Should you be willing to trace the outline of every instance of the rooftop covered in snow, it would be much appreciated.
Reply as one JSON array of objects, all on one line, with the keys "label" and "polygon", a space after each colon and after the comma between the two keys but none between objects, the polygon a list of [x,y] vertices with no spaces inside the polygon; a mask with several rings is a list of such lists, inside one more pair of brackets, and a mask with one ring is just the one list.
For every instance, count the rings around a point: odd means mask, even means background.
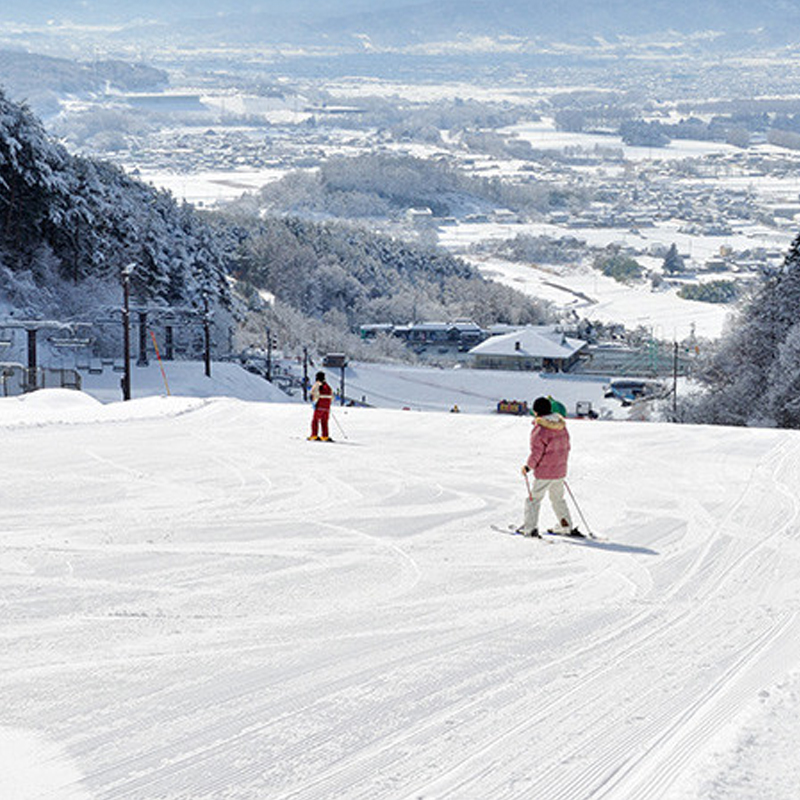
[{"label": "rooftop covered in snow", "polygon": [[568,371],[577,361],[580,353],[588,345],[584,341],[568,337],[554,326],[529,326],[512,332],[492,337],[471,349],[470,353],[474,359],[476,367],[491,369],[507,369]]}]

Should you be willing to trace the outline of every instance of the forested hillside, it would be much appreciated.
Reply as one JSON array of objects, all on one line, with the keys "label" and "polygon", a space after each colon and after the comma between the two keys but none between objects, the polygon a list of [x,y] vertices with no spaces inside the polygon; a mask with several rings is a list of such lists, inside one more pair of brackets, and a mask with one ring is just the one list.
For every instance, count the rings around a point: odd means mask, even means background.
[{"label": "forested hillside", "polygon": [[699,376],[708,392],[686,406],[686,417],[689,421],[737,425],[776,425],[780,427],[800,428],[800,235],[795,240],[781,269],[769,274],[742,308],[734,324],[715,350],[706,360]]},{"label": "forested hillside", "polygon": [[229,291],[225,276],[229,266],[227,245],[189,206],[179,206],[172,197],[129,177],[109,164],[71,156],[63,147],[49,139],[42,126],[26,107],[11,102],[0,92],[0,303],[26,315],[70,316],[92,306],[108,287],[118,287],[122,268],[134,263],[133,286],[138,299],[166,304],[198,304],[204,291],[214,302],[229,305]]},{"label": "forested hillside", "polygon": [[18,100],[22,99],[39,114],[57,113],[65,96],[80,95],[114,89],[127,92],[163,89],[168,85],[168,76],[164,71],[139,63],[133,64],[118,60],[108,60],[80,61],[14,50],[0,50],[0,74],[5,92],[12,99]]},{"label": "forested hillside", "polygon": [[564,193],[536,183],[522,184],[471,176],[442,162],[395,154],[367,154],[357,157],[332,157],[314,172],[294,172],[262,189],[258,197],[260,208],[273,212],[306,215],[318,214],[344,218],[397,217],[413,206],[426,206],[437,216],[459,215],[502,207],[521,211],[545,210],[564,203]]},{"label": "forested hillside", "polygon": [[97,60],[86,62],[12,50],[0,50],[0,70],[6,91],[13,96],[20,96],[24,93],[45,90],[62,94],[69,94],[100,90],[108,87],[125,91],[148,91],[165,88],[169,82],[167,72],[139,63],[130,63],[118,60]]},{"label": "forested hillside", "polygon": [[437,249],[427,249],[341,223],[316,223],[294,218],[238,218],[236,224],[241,242],[236,261],[236,277],[251,287],[266,289],[283,302],[312,318],[338,318],[342,327],[354,328],[366,322],[384,322],[405,323],[413,320],[467,317],[483,324],[498,322],[523,323],[541,322],[548,318],[548,307],[512,289],[486,280],[468,264]]}]

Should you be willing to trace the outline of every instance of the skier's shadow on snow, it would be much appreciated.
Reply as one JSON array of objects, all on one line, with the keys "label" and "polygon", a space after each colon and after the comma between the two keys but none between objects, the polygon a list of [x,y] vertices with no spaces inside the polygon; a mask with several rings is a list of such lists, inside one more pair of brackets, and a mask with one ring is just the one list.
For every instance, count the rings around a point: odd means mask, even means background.
[{"label": "skier's shadow on snow", "polygon": [[586,538],[587,539],[563,537],[563,541],[567,542],[572,545],[580,546],[598,549],[605,551],[639,555],[659,555],[659,552],[648,547],[626,544],[610,541],[605,541]]}]

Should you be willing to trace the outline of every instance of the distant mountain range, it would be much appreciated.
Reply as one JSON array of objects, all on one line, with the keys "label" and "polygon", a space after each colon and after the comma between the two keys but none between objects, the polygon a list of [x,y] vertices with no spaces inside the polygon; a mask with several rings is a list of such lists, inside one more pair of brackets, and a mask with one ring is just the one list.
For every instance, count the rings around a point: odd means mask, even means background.
[{"label": "distant mountain range", "polygon": [[749,34],[763,38],[786,40],[800,37],[800,0],[649,0],[643,3],[632,0],[574,0],[565,3],[552,0],[355,0],[294,0],[289,11],[283,0],[251,0],[246,4],[233,0],[121,0],[112,4],[103,0],[29,0],[24,3],[3,4],[0,8],[0,21],[36,23],[70,20],[86,24],[157,22],[169,26],[180,23],[183,35],[215,33],[226,40],[301,41],[309,40],[336,42],[367,36],[378,45],[452,39],[465,35],[514,36],[566,41],[584,37],[612,38],[621,35],[644,35],[673,30],[685,34],[712,30],[727,34]]},{"label": "distant mountain range", "polygon": [[[239,0],[119,0],[113,3],[106,0],[26,0],[26,2],[9,2],[0,7],[0,21],[22,22],[43,24],[52,21],[73,21],[85,24],[104,24],[129,22],[142,19],[170,22],[196,18],[211,18],[226,15],[248,15],[252,14],[287,15],[287,4],[281,0],[254,0],[244,3]],[[414,0],[295,0],[291,5],[291,14],[312,19],[414,4]]]},{"label": "distant mountain range", "polygon": [[168,77],[165,72],[140,64],[131,64],[120,61],[102,60],[84,62],[10,50],[0,49],[0,84],[11,97],[37,98],[41,93],[76,94],[101,90],[108,86],[124,91],[150,91],[164,88],[168,83]]}]

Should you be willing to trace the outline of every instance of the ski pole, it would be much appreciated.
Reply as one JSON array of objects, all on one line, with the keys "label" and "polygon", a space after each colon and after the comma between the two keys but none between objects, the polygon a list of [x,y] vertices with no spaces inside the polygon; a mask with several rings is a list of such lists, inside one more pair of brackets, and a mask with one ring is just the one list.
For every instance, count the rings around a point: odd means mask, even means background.
[{"label": "ski pole", "polygon": [[338,420],[332,409],[331,408],[330,414],[340,431],[345,439],[348,439],[348,437]]},{"label": "ski pole", "polygon": [[566,487],[572,501],[586,529],[587,533],[591,538],[595,538],[595,537],[571,489],[567,481],[565,479],[564,484]]},{"label": "ski pole", "polygon": [[528,496],[529,500],[533,501],[533,497],[530,483],[527,471],[523,471],[523,476],[526,484]]}]

